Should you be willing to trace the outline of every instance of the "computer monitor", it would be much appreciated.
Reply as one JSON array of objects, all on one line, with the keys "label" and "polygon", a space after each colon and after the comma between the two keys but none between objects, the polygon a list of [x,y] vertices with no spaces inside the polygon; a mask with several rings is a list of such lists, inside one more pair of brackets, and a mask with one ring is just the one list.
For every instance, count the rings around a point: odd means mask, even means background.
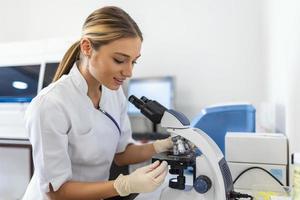
[{"label": "computer monitor", "polygon": [[20,65],[18,66],[0,66],[0,102],[29,102],[37,95],[40,69],[40,65]]},{"label": "computer monitor", "polygon": [[[145,78],[135,78],[130,80],[128,86],[128,98],[130,95],[134,95],[139,98],[143,96],[147,97],[149,99],[157,101],[168,109],[173,109],[174,107],[174,78],[170,76],[165,77]],[[140,111],[132,104],[130,102],[128,105],[128,114],[132,116],[136,116],[141,115]]]},{"label": "computer monitor", "polygon": [[46,87],[47,86],[51,83],[52,83],[54,76],[59,65],[59,63],[57,62],[52,62],[50,63],[46,63],[45,65],[45,69],[43,81],[43,85],[42,88]]}]

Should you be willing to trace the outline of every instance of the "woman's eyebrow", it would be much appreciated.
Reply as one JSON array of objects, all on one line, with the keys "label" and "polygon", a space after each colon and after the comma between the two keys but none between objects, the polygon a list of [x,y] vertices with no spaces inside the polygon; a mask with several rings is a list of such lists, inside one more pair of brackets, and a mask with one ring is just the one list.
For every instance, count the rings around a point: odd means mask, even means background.
[{"label": "woman's eyebrow", "polygon": [[[115,52],[115,54],[118,54],[128,58],[130,58],[130,55],[125,54],[120,52]],[[139,58],[141,55],[142,54],[138,55],[135,59]]]},{"label": "woman's eyebrow", "polygon": [[115,52],[115,54],[117,54],[121,55],[125,57],[131,57],[129,55],[119,52]]}]

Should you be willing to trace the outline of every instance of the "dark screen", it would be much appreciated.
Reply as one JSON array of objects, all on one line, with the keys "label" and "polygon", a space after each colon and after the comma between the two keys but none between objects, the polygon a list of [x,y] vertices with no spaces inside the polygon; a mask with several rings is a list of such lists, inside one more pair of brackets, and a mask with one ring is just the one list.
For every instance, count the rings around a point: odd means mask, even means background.
[{"label": "dark screen", "polygon": [[1,99],[10,98],[32,98],[36,96],[37,95],[39,75],[40,71],[40,65],[21,65],[23,66],[18,66],[0,67],[0,97]]},{"label": "dark screen", "polygon": [[60,63],[46,63],[44,76],[43,87],[43,88],[47,86],[51,83],[52,83],[52,81],[54,77],[56,71],[59,64]]}]

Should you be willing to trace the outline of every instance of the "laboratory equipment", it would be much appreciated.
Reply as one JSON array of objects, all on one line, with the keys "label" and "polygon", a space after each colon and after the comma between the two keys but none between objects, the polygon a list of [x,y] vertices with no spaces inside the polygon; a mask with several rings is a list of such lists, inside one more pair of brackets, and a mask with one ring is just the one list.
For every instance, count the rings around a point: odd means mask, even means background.
[{"label": "laboratory equipment", "polygon": [[0,66],[0,102],[30,102],[33,97],[35,97],[38,91],[38,86],[40,70],[40,65],[24,65],[20,66]]},{"label": "laboratory equipment", "polygon": [[25,65],[10,65],[0,66],[0,138],[19,138],[26,139],[27,135],[25,131],[24,113],[30,101],[37,95],[38,91],[39,76],[41,69],[40,64],[27,64]]},{"label": "laboratory equipment", "polygon": [[293,174],[293,200],[300,200],[300,153],[294,153],[293,156],[294,171]]},{"label": "laboratory equipment", "polygon": [[209,135],[216,143],[225,155],[225,136],[227,132],[255,132],[255,114],[256,110],[251,104],[245,103],[240,103],[238,104],[233,104],[219,105],[207,107],[201,110],[200,114],[192,120],[192,126],[200,129]]},{"label": "laboratory equipment", "polygon": [[287,138],[285,135],[278,133],[238,133],[236,132],[232,133],[230,132],[226,134],[225,143],[225,156],[234,180],[239,177],[235,184],[236,189],[251,190],[254,185],[267,185],[270,187],[284,186],[288,185],[288,143]]},{"label": "laboratory equipment", "polygon": [[[160,123],[162,127],[166,128],[168,132],[173,136],[174,147],[177,150],[159,154],[152,160],[166,160],[170,166],[169,173],[178,175],[177,178],[169,179],[169,187],[162,191],[160,199],[170,199],[179,200],[184,199],[205,200],[229,200],[246,197],[246,198],[251,197],[245,194],[238,194],[233,191],[233,184],[230,171],[226,161],[221,151],[214,141],[205,133],[199,129],[190,127],[190,123],[186,116],[181,113],[174,110],[169,110],[156,101],[150,100],[144,96],[139,99],[133,95],[129,97],[129,101],[138,108],[141,112],[143,114],[154,123]],[[193,167],[193,185],[186,185],[185,182],[184,170],[188,167]],[[196,147],[200,149],[203,154],[200,156],[196,156],[195,151]]]}]

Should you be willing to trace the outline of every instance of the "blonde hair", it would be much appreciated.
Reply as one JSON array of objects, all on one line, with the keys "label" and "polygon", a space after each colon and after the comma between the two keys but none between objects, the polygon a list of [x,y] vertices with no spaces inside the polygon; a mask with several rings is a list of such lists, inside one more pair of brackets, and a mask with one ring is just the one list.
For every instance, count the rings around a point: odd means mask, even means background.
[{"label": "blonde hair", "polygon": [[[143,40],[142,34],[137,24],[125,11],[120,8],[112,6],[109,6],[96,10],[88,16],[84,23],[82,30],[82,37],[88,38],[91,43],[93,49],[98,50],[101,46],[122,38],[138,37]],[[68,49],[59,65],[52,82],[57,81],[63,74],[68,74],[75,62],[80,59],[81,55],[80,50],[80,41],[77,41]]]}]

